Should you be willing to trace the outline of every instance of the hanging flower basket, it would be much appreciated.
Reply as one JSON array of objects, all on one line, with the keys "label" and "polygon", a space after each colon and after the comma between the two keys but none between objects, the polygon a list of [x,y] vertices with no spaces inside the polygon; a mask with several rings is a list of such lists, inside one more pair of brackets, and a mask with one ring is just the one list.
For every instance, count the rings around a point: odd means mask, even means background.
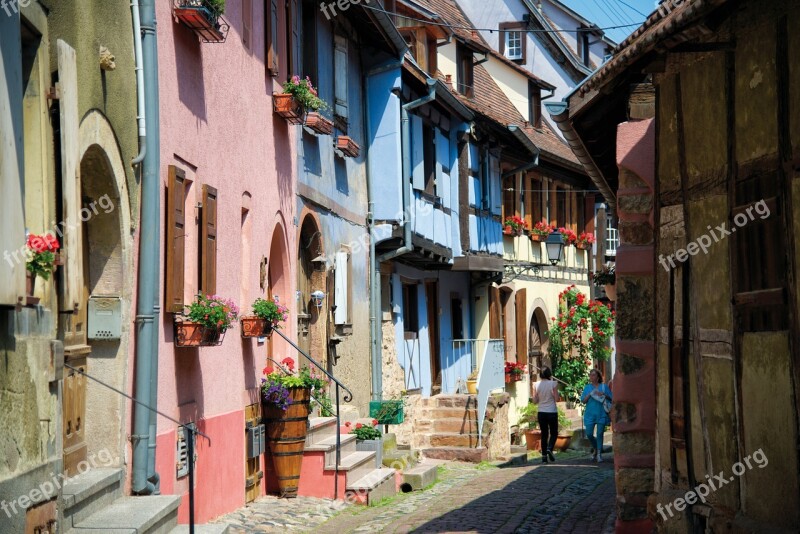
[{"label": "hanging flower basket", "polygon": [[336,149],[340,150],[345,156],[352,157],[357,157],[360,152],[360,148],[350,137],[346,136],[338,136],[336,139]]},{"label": "hanging flower basket", "polygon": [[274,326],[273,323],[255,316],[245,316],[240,318],[241,328],[241,337],[246,338],[271,337]]},{"label": "hanging flower basket", "polygon": [[196,322],[183,320],[176,318],[174,322],[174,341],[176,347],[192,347],[215,346],[221,345],[224,338],[225,330],[213,329]]},{"label": "hanging flower basket", "polygon": [[287,120],[288,124],[303,124],[303,120],[304,110],[300,102],[290,93],[273,93],[273,109],[275,113]]},{"label": "hanging flower basket", "polygon": [[230,27],[222,17],[223,8],[219,1],[203,0],[173,0],[173,14],[179,21],[192,30],[206,43],[221,43],[225,41]]},{"label": "hanging flower basket", "polygon": [[333,131],[333,122],[320,114],[319,112],[309,112],[306,117],[305,126],[317,133],[323,135],[330,135]]}]

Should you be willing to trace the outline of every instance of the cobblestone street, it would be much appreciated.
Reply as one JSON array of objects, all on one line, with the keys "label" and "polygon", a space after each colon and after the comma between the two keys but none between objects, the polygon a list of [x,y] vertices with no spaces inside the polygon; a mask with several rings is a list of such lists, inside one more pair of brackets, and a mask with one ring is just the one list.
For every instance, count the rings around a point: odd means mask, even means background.
[{"label": "cobblestone street", "polygon": [[347,532],[428,533],[463,532],[486,533],[555,533],[614,532],[614,476],[612,458],[608,457],[605,463],[597,465],[582,459],[571,459],[552,465],[533,464],[503,468],[477,468],[473,465],[451,464],[440,470],[440,482],[424,492],[400,495],[375,507],[350,506],[343,503],[320,499],[300,498],[290,501],[267,497],[218,521],[230,524],[235,533],[276,532],[290,531],[338,534]]}]

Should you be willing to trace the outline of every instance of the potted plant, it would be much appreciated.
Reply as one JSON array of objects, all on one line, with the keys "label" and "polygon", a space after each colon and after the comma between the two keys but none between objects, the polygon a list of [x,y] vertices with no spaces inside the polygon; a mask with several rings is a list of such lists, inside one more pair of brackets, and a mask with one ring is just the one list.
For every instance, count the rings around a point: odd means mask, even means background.
[{"label": "potted plant", "polygon": [[572,436],[572,422],[566,415],[566,414],[562,408],[558,407],[558,427],[559,431],[556,442],[555,447],[559,451],[563,452],[567,450],[571,442]]},{"label": "potted plant", "polygon": [[521,381],[525,371],[525,365],[521,363],[509,362],[505,362],[505,382],[508,383],[514,382]]},{"label": "potted plant", "polygon": [[581,232],[577,237],[575,243],[576,248],[580,250],[588,250],[595,241],[595,238],[593,234],[586,232]]},{"label": "potted plant", "polygon": [[57,259],[57,252],[60,247],[58,240],[54,235],[47,233],[41,235],[29,234],[26,243],[26,292],[27,298],[26,305],[38,305],[39,299],[33,296],[36,277],[40,277],[45,280],[49,280],[51,274],[56,271]]},{"label": "potted plant", "polygon": [[247,338],[267,336],[271,336],[273,329],[280,328],[280,323],[286,320],[288,315],[288,308],[271,299],[267,300],[258,297],[252,306],[253,315],[244,316],[240,318],[241,328],[241,336]]},{"label": "potted plant", "polygon": [[469,375],[466,381],[467,390],[469,394],[473,395],[477,395],[477,388],[478,370],[476,369]]},{"label": "potted plant", "polygon": [[573,230],[562,227],[558,228],[558,232],[561,233],[563,243],[566,245],[575,245],[578,237]]},{"label": "potted plant", "polygon": [[616,299],[615,276],[615,265],[611,264],[607,264],[599,271],[592,274],[592,278],[594,285],[598,287],[603,286],[606,294],[610,300],[615,301]]},{"label": "potted plant", "polygon": [[549,225],[546,221],[542,220],[534,225],[530,233],[530,239],[535,242],[545,242],[548,236],[555,231],[555,226]]},{"label": "potted plant", "polygon": [[195,31],[207,42],[224,42],[227,31],[227,24],[223,25],[221,18],[225,11],[226,4],[225,0],[177,0],[174,12],[175,17],[191,29]]},{"label": "potted plant", "polygon": [[360,152],[360,148],[350,137],[341,135],[336,138],[336,143],[335,148],[340,151],[346,156],[351,157],[357,157]]},{"label": "potted plant", "polygon": [[513,216],[505,219],[503,224],[504,228],[504,234],[509,235],[522,235],[523,232],[528,226],[527,222],[519,216]]},{"label": "potted plant", "polygon": [[527,405],[519,409],[519,424],[523,431],[525,436],[526,444],[528,450],[541,450],[541,432],[538,427],[538,405],[530,402]]},{"label": "potted plant", "polygon": [[263,371],[265,377],[261,379],[261,392],[262,410],[266,425],[267,437],[280,492],[280,497],[293,498],[297,496],[298,484],[302,462],[310,409],[311,390],[318,392],[324,388],[324,381],[314,375],[308,367],[302,368],[298,373],[294,373],[295,361],[288,357],[283,359],[277,370],[269,365]]},{"label": "potted plant", "polygon": [[191,347],[220,345],[226,332],[238,317],[239,308],[232,300],[214,295],[197,295],[192,303],[187,306],[183,315],[174,317],[175,337],[175,344],[179,347]]},{"label": "potted plant", "polygon": [[378,419],[373,419],[370,424],[365,424],[358,422],[354,425],[348,421],[345,425],[350,429],[350,434],[356,434],[356,450],[361,451],[376,452],[376,467],[382,466],[382,455],[383,449],[382,434],[378,427]]},{"label": "potted plant", "polygon": [[273,95],[273,103],[274,111],[279,115],[285,118],[291,124],[303,124],[303,115],[310,110],[315,112],[327,108],[326,103],[319,98],[317,91],[314,87],[309,77],[302,79],[298,75],[294,75],[283,84],[283,93]]}]

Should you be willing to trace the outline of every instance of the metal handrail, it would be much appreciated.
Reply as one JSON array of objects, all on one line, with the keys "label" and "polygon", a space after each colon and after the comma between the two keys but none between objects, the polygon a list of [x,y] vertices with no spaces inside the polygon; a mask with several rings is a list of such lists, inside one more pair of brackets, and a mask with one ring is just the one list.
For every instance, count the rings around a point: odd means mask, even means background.
[{"label": "metal handrail", "polygon": [[338,491],[339,469],[341,458],[340,412],[340,388],[345,390],[344,402],[352,402],[353,395],[351,391],[334,377],[315,360],[291,340],[276,328],[272,331],[276,333],[288,343],[328,377],[332,382],[336,384],[336,409],[335,413],[336,421],[336,454],[334,484],[334,501],[338,496]]},{"label": "metal handrail", "polygon": [[[161,412],[155,408],[96,378],[88,374],[82,369],[75,368],[64,361],[64,367],[72,370],[123,396],[165,418],[182,428],[189,431],[187,441],[187,453],[189,485],[189,528],[190,534],[194,534],[195,529],[194,516],[194,435],[199,435],[206,439],[211,446],[211,438],[207,435],[193,427],[183,423]],[[142,436],[133,436],[139,440]]]}]

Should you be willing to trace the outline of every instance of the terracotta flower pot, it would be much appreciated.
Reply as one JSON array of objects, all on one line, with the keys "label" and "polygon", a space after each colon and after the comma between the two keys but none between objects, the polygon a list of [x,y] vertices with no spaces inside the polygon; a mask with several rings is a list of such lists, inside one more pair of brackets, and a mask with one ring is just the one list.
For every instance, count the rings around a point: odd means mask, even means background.
[{"label": "terracotta flower pot", "polygon": [[288,93],[277,93],[273,95],[273,108],[274,112],[285,119],[291,124],[303,124],[303,106],[296,100],[292,94]]},{"label": "terracotta flower pot", "polygon": [[306,117],[305,126],[306,126],[315,132],[324,135],[330,135],[333,131],[333,122],[323,116],[318,112],[309,112]]},{"label": "terracotta flower pot", "polygon": [[513,235],[514,233],[513,228],[510,226],[505,226],[503,229],[503,234],[506,235]]},{"label": "terracotta flower pot", "polygon": [[199,323],[187,321],[176,321],[174,324],[175,335],[174,339],[176,347],[198,347],[202,344],[205,332],[205,327]]},{"label": "terracotta flower pot", "polygon": [[589,249],[591,246],[591,244],[584,242],[580,242],[582,243],[576,243],[575,245],[577,249],[582,250],[589,250]]},{"label": "terracotta flower pot", "polygon": [[556,439],[555,448],[560,451],[563,452],[567,450],[571,442],[572,436],[571,434],[559,434]]},{"label": "terracotta flower pot", "polygon": [[616,301],[616,288],[615,284],[605,284],[604,287],[605,292],[610,301]]},{"label": "terracotta flower pot", "polygon": [[535,430],[529,430],[524,431],[526,443],[527,450],[541,450],[541,431],[537,429]]},{"label": "terracotta flower pot", "polygon": [[255,316],[244,316],[240,318],[241,332],[241,337],[245,338],[264,337],[262,336],[270,337],[272,333],[274,325],[270,322]]},{"label": "terracotta flower pot", "polygon": [[539,234],[530,234],[530,237],[531,241],[536,242],[545,242],[548,236],[544,236]]},{"label": "terracotta flower pot", "polygon": [[360,152],[360,148],[350,137],[346,136],[338,136],[336,139],[336,148],[349,157],[357,157]]}]

